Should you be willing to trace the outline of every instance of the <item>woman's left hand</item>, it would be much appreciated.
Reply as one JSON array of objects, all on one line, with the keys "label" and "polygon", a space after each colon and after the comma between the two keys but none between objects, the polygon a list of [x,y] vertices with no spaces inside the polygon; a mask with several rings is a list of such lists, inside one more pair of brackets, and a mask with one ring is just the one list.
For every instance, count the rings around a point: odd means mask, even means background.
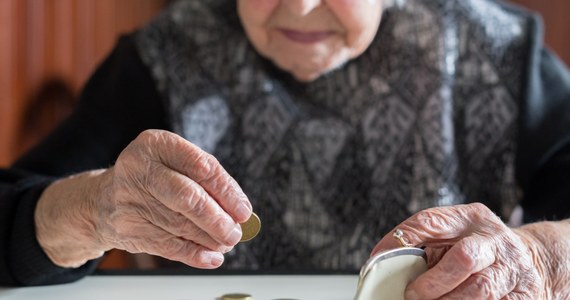
[{"label": "woman's left hand", "polygon": [[[539,255],[541,244],[530,235],[522,230],[510,229],[492,212],[482,203],[449,207],[441,207],[421,211],[402,223],[396,228],[401,230],[407,243],[419,247],[425,247],[430,269],[408,285],[405,296],[408,300],[423,299],[545,299],[547,290],[545,272]],[[393,230],[379,242],[371,254],[401,246],[393,236]]]}]

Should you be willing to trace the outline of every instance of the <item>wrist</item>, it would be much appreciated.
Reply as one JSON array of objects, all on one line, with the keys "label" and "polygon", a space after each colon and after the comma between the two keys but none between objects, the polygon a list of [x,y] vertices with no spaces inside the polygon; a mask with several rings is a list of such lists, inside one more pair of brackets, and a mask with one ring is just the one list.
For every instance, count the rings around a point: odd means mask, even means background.
[{"label": "wrist", "polygon": [[528,248],[532,258],[535,267],[541,277],[542,295],[539,299],[552,299],[553,284],[552,280],[555,276],[552,264],[553,254],[549,244],[554,240],[553,237],[549,236],[551,231],[553,230],[548,222],[543,222],[524,226],[514,230],[519,236]]},{"label": "wrist", "polygon": [[89,260],[101,257],[107,249],[98,236],[97,231],[95,206],[102,192],[105,179],[105,170],[97,170],[82,173],[56,181],[46,188],[38,201],[34,215],[36,231],[36,237],[41,247],[53,263],[61,267],[78,267],[84,264]]}]

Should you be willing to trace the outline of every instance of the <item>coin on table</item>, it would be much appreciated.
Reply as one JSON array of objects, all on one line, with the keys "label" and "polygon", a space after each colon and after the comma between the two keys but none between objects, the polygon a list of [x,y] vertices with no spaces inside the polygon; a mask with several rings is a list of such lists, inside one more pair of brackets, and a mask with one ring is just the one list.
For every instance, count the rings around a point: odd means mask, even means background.
[{"label": "coin on table", "polygon": [[252,296],[248,294],[237,293],[234,293],[230,294],[226,294],[221,297],[221,300],[252,300]]},{"label": "coin on table", "polygon": [[261,226],[261,222],[258,216],[254,213],[252,213],[251,217],[245,222],[241,224],[240,224],[242,231],[242,237],[240,241],[241,242],[249,241],[250,240],[254,238],[259,233]]}]

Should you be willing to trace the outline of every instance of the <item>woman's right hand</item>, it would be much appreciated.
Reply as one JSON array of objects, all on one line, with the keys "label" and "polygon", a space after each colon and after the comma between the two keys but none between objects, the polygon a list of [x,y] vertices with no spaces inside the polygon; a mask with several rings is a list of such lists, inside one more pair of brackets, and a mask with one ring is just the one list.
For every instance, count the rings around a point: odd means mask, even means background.
[{"label": "woman's right hand", "polygon": [[223,168],[215,158],[177,135],[166,131],[149,130],[142,133],[123,150],[112,168],[88,172],[58,181],[49,186],[39,200],[35,215],[38,241],[53,262],[63,267],[77,267],[113,248],[121,249],[134,253],[147,253],[178,261],[197,268],[217,268],[223,263],[223,255],[239,242],[242,234],[239,224],[245,222],[252,213],[251,204],[237,183]]}]

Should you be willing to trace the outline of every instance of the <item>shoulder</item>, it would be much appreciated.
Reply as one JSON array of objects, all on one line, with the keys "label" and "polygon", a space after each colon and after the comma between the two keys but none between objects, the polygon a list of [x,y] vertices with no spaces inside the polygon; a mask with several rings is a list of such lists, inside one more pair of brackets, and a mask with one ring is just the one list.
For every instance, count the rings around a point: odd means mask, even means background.
[{"label": "shoulder", "polygon": [[472,41],[484,43],[486,47],[507,47],[513,45],[529,45],[534,40],[542,38],[542,22],[538,15],[522,8],[502,1],[488,0],[394,0],[386,12],[387,23],[393,24],[392,28],[402,31],[407,29],[416,32],[430,32],[433,36],[425,39],[433,42],[433,38],[458,38],[458,43]]},{"label": "shoulder", "polygon": [[484,86],[490,83],[500,83],[517,102],[524,97],[523,84],[529,71],[528,67],[531,59],[542,47],[542,28],[540,18],[535,14],[518,7],[498,1],[485,0],[395,0],[393,5],[387,9],[379,33],[377,48],[383,48],[381,52],[392,56],[405,55],[418,62],[411,67],[420,64],[429,64],[437,71],[444,67],[466,88]]},{"label": "shoulder", "polygon": [[471,0],[463,1],[455,0],[460,16],[467,23],[480,32],[480,35],[485,36],[493,44],[532,44],[542,39],[542,21],[539,15],[523,8],[503,1],[487,0]]},{"label": "shoulder", "polygon": [[[174,2],[151,22],[134,34],[134,38],[139,53],[145,64],[149,67],[161,93],[167,93],[173,85],[203,84],[206,77],[218,79],[222,78],[239,65],[250,50],[249,43],[241,26],[237,12],[235,1],[217,0],[209,0],[201,1],[189,0]],[[179,89],[186,88],[179,85]]]},{"label": "shoulder", "polygon": [[543,45],[542,40],[542,25],[540,17],[536,14],[519,7],[501,1],[487,0],[394,0],[393,4],[386,10],[380,33],[381,38],[386,41],[382,45],[393,43],[407,49],[419,49],[433,56],[449,55],[461,65],[465,60],[487,60],[489,64],[501,69],[502,77],[509,77],[507,73],[520,74],[526,71],[524,67],[532,56],[539,52]]},{"label": "shoulder", "polygon": [[204,1],[186,0],[184,1],[175,1],[154,19],[135,34],[135,40],[140,51],[144,58],[167,51],[174,51],[178,49],[193,48],[215,43],[240,29],[239,20],[235,6],[235,1],[230,1],[210,0]]}]

